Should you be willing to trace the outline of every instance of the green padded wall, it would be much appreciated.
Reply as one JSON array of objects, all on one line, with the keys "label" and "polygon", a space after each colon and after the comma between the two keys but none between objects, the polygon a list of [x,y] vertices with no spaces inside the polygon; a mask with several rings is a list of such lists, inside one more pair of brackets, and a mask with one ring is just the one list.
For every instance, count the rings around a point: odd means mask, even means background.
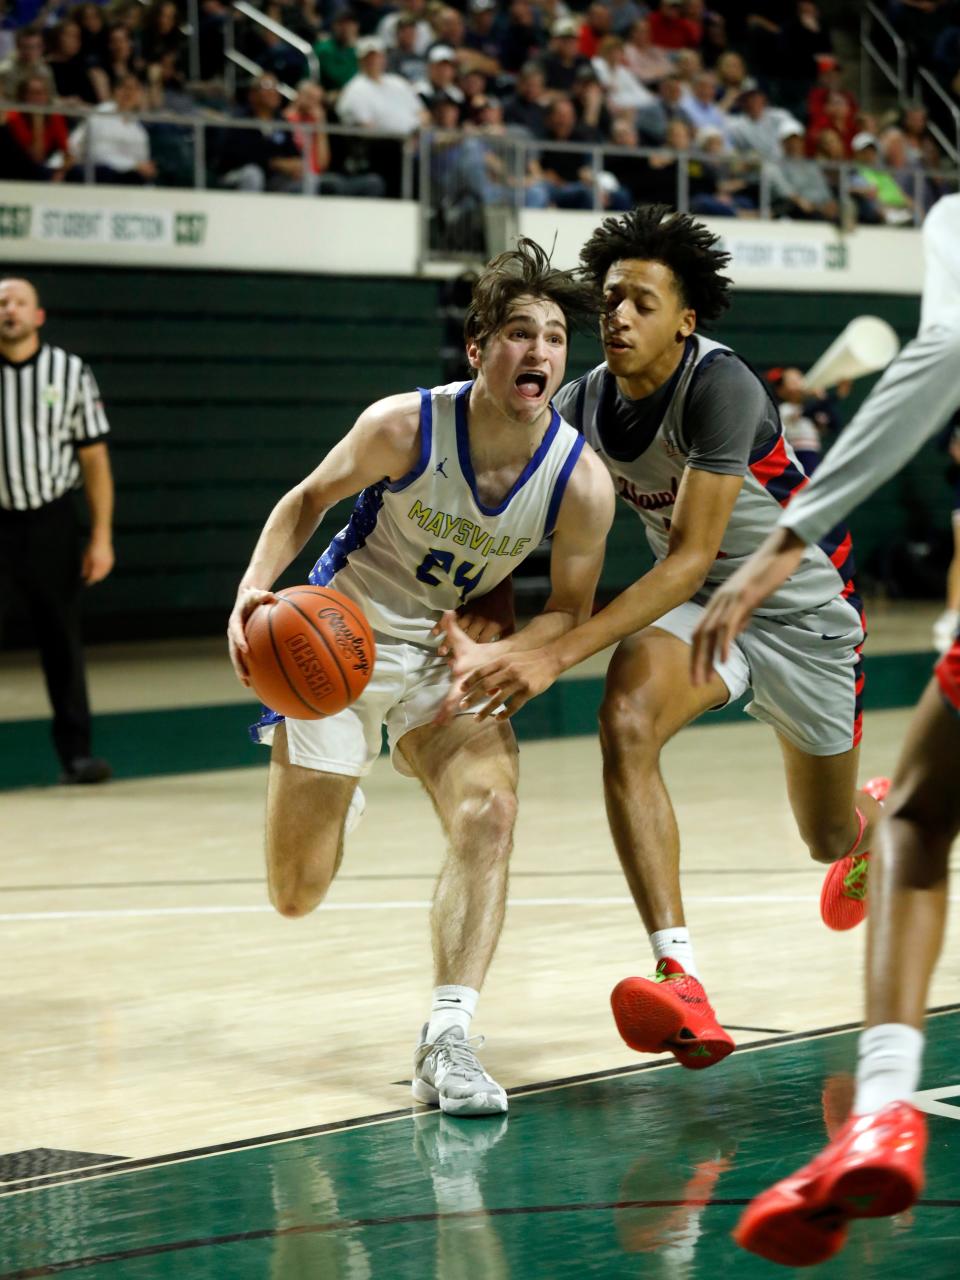
[{"label": "green padded wall", "polygon": [[[220,628],[260,526],[277,497],[311,469],[365,405],[381,395],[441,380],[443,327],[435,282],[412,280],[44,266],[21,272],[36,282],[49,313],[47,337],[87,357],[99,381],[114,430],[112,448],[118,487],[116,572],[88,598],[89,635],[165,635]],[[868,311],[888,318],[905,341],[917,328],[917,299],[874,295],[740,293],[717,334],[757,366],[794,363],[806,368],[851,317]],[[942,458],[929,448],[902,476],[888,484],[855,520],[861,563],[869,563],[882,543],[909,530],[912,504],[946,525],[948,505]],[[604,577],[605,590],[623,586],[650,562],[635,516],[621,509],[611,538]],[[597,360],[597,346],[582,334],[574,340],[569,369],[578,374]],[[302,580],[319,543],[288,574],[286,581]],[[342,504],[324,522],[328,535],[341,525],[348,508]],[[856,385],[855,405],[873,381],[866,378]]]}]

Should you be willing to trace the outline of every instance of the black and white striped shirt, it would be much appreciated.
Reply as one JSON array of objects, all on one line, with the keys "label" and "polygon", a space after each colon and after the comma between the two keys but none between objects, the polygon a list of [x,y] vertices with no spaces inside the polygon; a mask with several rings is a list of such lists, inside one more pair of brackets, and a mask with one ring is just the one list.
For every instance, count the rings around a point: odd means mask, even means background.
[{"label": "black and white striped shirt", "polygon": [[0,509],[22,511],[39,509],[79,485],[81,472],[77,449],[105,440],[109,429],[96,381],[81,357],[44,343],[33,357],[16,365],[0,356]]}]

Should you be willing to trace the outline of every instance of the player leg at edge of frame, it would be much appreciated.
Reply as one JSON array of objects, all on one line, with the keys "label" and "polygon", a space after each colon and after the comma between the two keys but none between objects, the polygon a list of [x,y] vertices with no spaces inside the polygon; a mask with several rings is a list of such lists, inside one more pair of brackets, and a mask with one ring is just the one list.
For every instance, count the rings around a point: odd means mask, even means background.
[{"label": "player leg at edge of frame", "polygon": [[955,788],[955,762],[960,752],[960,644],[956,644],[941,662],[910,724],[880,830],[873,873],[873,907],[868,930],[868,1026],[860,1038],[856,1094],[851,1115],[827,1147],[807,1165],[759,1195],[750,1203],[733,1233],[738,1245],[788,1267],[813,1265],[829,1259],[844,1246],[851,1219],[899,1214],[917,1200],[924,1184],[923,1163],[927,1140],[925,1118],[909,1101],[919,1081],[923,1043],[922,1026],[930,978],[942,944],[946,917],[949,852],[960,827],[960,801]]}]

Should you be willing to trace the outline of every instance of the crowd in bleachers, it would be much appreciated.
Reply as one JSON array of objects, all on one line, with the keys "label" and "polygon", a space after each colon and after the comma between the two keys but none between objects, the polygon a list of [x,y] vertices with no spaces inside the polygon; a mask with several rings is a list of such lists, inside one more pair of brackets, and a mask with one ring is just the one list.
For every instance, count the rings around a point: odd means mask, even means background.
[{"label": "crowd in bleachers", "polygon": [[[377,196],[400,194],[401,143],[363,138],[363,131],[413,137],[434,130],[431,175],[439,190],[468,190],[484,204],[513,199],[532,207],[591,208],[624,208],[640,200],[674,203],[682,184],[692,210],[717,216],[756,218],[763,204],[777,216],[815,220],[898,224],[912,221],[945,190],[956,189],[920,104],[880,117],[864,111],[837,56],[825,2],[782,0],[562,0],[266,0],[262,13],[312,47],[315,59],[262,25],[236,18],[236,48],[260,71],[230,98],[225,50],[228,8],[225,0],[199,0],[199,28],[192,60],[178,0],[64,6],[55,0],[11,0],[0,35],[0,90],[9,104],[0,138],[0,176],[59,181],[94,176],[98,181],[190,183],[190,132],[134,118],[141,111],[208,116],[207,161],[213,183],[231,188]],[[948,86],[960,69],[960,0],[889,0],[889,14],[924,64],[941,70]],[[217,113],[236,115],[256,128],[217,129]],[[89,119],[70,119],[79,105],[97,109]],[[518,166],[509,147],[527,141]],[[31,114],[30,107],[53,105],[54,114]]]}]

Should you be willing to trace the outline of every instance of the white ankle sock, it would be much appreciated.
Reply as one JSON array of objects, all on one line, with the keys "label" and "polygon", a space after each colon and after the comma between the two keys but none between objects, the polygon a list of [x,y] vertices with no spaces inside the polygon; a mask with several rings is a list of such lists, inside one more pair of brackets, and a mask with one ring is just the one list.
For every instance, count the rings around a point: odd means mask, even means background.
[{"label": "white ankle sock", "polygon": [[853,1113],[858,1115],[876,1112],[893,1101],[905,1101],[916,1089],[919,1082],[924,1041],[924,1034],[909,1024],[879,1024],[866,1029],[859,1038],[859,1056]]},{"label": "white ankle sock", "polygon": [[649,935],[656,962],[666,957],[677,960],[683,967],[684,971],[694,977],[699,977],[693,953],[692,945],[688,929],[684,927],[659,930]]},{"label": "white ankle sock", "polygon": [[433,1043],[440,1034],[451,1027],[458,1027],[463,1031],[464,1037],[468,1036],[471,1019],[475,1012],[480,993],[469,987],[451,984],[435,987],[426,1037],[427,1043]]}]

